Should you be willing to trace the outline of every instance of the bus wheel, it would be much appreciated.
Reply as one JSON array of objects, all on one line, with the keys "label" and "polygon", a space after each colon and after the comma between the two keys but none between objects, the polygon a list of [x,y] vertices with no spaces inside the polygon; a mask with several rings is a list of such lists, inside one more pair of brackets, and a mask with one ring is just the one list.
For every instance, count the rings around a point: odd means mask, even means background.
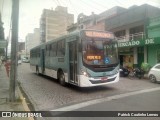
[{"label": "bus wheel", "polygon": [[39,75],[39,70],[37,66],[36,69],[36,74]]},{"label": "bus wheel", "polygon": [[61,71],[59,74],[59,81],[62,86],[65,86],[66,82],[65,84],[65,77],[63,72]]}]

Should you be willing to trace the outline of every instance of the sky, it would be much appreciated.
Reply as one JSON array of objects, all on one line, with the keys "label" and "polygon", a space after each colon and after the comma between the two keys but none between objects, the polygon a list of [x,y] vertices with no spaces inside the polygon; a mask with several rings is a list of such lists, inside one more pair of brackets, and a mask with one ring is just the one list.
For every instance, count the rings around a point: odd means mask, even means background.
[{"label": "sky", "polygon": [[[127,8],[133,5],[141,5],[146,3],[157,7],[160,7],[160,0],[19,0],[19,41],[25,41],[25,38],[28,33],[33,33],[34,28],[40,28],[39,23],[42,12],[44,8],[49,9],[53,9],[53,10],[58,6],[63,6],[68,8],[68,13],[74,14],[74,22],[76,22],[78,14],[83,13],[86,15],[91,15],[92,11],[93,12],[96,14],[98,14],[107,10],[115,6],[120,6],[126,8]],[[11,14],[11,8],[12,6],[11,1],[13,0],[0,0],[0,9],[2,16],[2,21],[4,24],[3,26],[5,30],[5,38],[7,38],[7,36],[10,36],[10,32]]]}]

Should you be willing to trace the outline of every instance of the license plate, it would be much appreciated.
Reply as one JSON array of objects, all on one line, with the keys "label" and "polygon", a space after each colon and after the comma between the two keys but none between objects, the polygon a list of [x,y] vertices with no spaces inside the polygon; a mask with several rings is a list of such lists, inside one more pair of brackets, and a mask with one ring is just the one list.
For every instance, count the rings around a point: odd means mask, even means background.
[{"label": "license plate", "polygon": [[107,80],[109,78],[105,77],[102,77],[101,80]]}]

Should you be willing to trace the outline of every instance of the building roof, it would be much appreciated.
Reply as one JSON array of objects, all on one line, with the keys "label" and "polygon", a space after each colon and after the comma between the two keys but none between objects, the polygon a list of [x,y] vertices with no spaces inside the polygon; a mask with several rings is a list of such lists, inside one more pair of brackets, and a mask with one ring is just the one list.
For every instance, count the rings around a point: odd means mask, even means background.
[{"label": "building roof", "polygon": [[103,20],[107,18],[109,18],[118,14],[125,12],[127,9],[119,6],[114,6],[116,7],[112,7],[112,8],[105,11],[99,14],[97,18],[98,18],[98,21]]},{"label": "building roof", "polygon": [[158,15],[159,15],[160,11],[160,8],[155,7],[147,4],[144,4],[140,6],[133,6],[125,10],[125,11],[114,16],[106,19],[106,30],[109,30],[119,27],[130,24],[138,22],[143,22],[145,24],[146,21],[147,23],[147,19],[150,18],[154,17]]}]

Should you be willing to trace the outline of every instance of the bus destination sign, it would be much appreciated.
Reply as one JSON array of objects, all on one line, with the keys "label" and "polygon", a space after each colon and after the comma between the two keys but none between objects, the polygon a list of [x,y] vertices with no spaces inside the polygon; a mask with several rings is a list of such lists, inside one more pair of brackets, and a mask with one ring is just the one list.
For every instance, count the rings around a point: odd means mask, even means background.
[{"label": "bus destination sign", "polygon": [[105,38],[109,38],[113,39],[114,37],[112,33],[103,32],[91,31],[85,31],[85,35],[89,37],[96,37]]}]

